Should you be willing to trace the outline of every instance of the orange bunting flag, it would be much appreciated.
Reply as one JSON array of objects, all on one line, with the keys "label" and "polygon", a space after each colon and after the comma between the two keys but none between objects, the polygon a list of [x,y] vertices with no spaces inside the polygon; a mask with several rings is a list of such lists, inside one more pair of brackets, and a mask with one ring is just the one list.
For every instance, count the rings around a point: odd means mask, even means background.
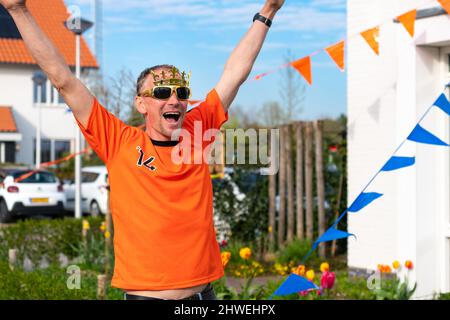
[{"label": "orange bunting flag", "polygon": [[412,37],[414,37],[415,22],[417,13],[417,10],[415,9],[413,10],[408,12],[397,17],[398,21],[403,24],[403,25],[408,32],[411,36]]},{"label": "orange bunting flag", "polygon": [[194,105],[199,103],[203,101],[200,100],[188,100],[188,104],[190,105]]},{"label": "orange bunting flag", "polygon": [[450,0],[438,0],[438,1],[441,5],[447,12],[449,15],[450,13]]},{"label": "orange bunting flag", "polygon": [[344,52],[345,48],[345,41],[342,41],[338,43],[328,47],[325,50],[340,69],[342,71],[344,71],[345,67],[344,56],[345,56]]},{"label": "orange bunting flag", "polygon": [[311,60],[310,56],[306,56],[308,57],[302,58],[300,59],[290,63],[292,67],[294,67],[304,78],[311,86],[312,84],[311,61]]},{"label": "orange bunting flag", "polygon": [[376,27],[371,29],[369,29],[361,33],[361,35],[366,41],[376,54],[379,55],[379,26]]}]

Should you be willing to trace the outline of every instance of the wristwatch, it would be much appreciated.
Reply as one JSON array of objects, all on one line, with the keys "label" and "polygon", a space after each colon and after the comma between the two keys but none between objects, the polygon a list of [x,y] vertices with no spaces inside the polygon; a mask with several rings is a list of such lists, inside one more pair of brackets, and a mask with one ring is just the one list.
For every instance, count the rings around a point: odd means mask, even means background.
[{"label": "wristwatch", "polygon": [[270,28],[272,24],[272,20],[261,15],[259,14],[261,13],[256,13],[253,19],[253,22],[257,20],[264,23],[266,26]]}]

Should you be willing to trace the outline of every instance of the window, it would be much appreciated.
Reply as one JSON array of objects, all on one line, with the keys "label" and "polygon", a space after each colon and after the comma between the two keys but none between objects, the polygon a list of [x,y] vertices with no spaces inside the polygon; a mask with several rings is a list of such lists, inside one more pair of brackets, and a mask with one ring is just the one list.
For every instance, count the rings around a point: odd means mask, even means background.
[{"label": "window", "polygon": [[[54,174],[49,172],[37,172],[26,178],[20,181],[19,183],[53,183],[57,182],[56,178]],[[16,179],[27,173],[27,171],[18,171],[13,173],[14,180],[15,179]]]},{"label": "window", "polygon": [[88,183],[95,182],[99,175],[98,173],[90,172],[82,172],[82,179],[81,177],[82,183]]},{"label": "window", "polygon": [[1,23],[0,34],[0,38],[13,39],[21,39],[21,36],[12,18],[6,9],[5,10],[3,6],[0,6],[0,19]]},{"label": "window", "polygon": [[33,84],[33,102],[36,103],[45,103],[47,100],[47,92],[45,84],[43,85],[38,85],[35,81]]},{"label": "window", "polygon": [[35,80],[33,83],[33,103],[40,103],[48,105],[53,105],[66,104],[63,98],[56,89],[52,86],[51,82],[46,78],[44,82],[41,86]]},{"label": "window", "polygon": [[5,161],[8,163],[15,163],[16,144],[15,142],[5,142]]},{"label": "window", "polygon": [[[51,140],[43,139],[41,139],[41,163],[47,162],[51,161]],[[33,161],[35,164],[36,160],[36,139],[33,139]]]},{"label": "window", "polygon": [[70,153],[70,141],[66,140],[57,140],[55,141],[54,142],[54,155],[53,159],[58,159],[62,158]]}]

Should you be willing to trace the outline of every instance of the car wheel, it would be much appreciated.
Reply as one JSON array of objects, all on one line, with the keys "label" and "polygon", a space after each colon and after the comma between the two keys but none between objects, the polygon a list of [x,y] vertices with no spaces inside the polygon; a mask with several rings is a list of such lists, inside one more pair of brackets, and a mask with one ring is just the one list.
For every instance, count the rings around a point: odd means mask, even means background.
[{"label": "car wheel", "polygon": [[90,206],[90,214],[91,216],[96,217],[100,215],[101,213],[100,207],[99,206],[97,202],[95,201],[93,201]]},{"label": "car wheel", "polygon": [[11,213],[9,212],[5,201],[4,200],[0,200],[0,223],[8,223],[13,221],[13,217]]}]

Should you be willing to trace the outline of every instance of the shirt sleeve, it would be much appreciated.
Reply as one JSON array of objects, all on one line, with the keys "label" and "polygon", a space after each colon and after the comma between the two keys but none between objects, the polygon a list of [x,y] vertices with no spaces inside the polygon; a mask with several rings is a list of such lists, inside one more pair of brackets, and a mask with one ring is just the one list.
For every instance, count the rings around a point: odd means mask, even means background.
[{"label": "shirt sleeve", "polygon": [[208,94],[205,100],[198,106],[189,110],[186,116],[185,120],[186,126],[190,127],[193,126],[194,121],[201,121],[203,131],[210,129],[219,129],[228,119],[228,113],[225,113],[222,103],[218,94],[214,88]]},{"label": "shirt sleeve", "polygon": [[94,99],[93,105],[86,129],[78,120],[76,120],[80,129],[86,140],[99,157],[107,164],[117,153],[121,145],[131,133],[131,127],[127,126],[119,119],[108,111],[99,103],[97,99]]}]

